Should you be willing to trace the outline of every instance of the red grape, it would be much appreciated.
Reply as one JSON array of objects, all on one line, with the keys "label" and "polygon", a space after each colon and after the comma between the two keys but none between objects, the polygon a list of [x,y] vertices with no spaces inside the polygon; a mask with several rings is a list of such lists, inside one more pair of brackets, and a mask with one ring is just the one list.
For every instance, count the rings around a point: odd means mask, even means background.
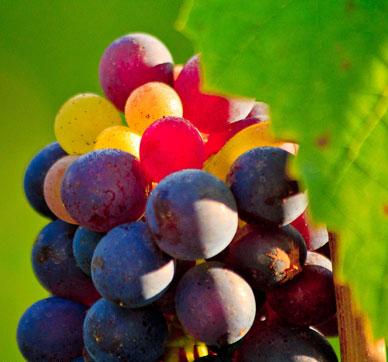
[{"label": "red grape", "polygon": [[196,128],[183,118],[175,117],[167,117],[154,122],[145,132],[142,137],[140,147],[140,160],[142,166],[150,180],[158,182],[167,175],[173,172],[189,168],[201,169],[204,161],[204,145],[201,137]]},{"label": "red grape", "polygon": [[202,78],[200,72],[199,56],[194,56],[186,63],[179,75],[175,83],[175,88],[182,101],[184,112],[183,116],[195,125],[201,132],[208,133],[222,131],[230,123],[234,122],[247,116],[253,105],[253,100],[233,98],[228,98],[203,92],[201,88],[202,84]]}]

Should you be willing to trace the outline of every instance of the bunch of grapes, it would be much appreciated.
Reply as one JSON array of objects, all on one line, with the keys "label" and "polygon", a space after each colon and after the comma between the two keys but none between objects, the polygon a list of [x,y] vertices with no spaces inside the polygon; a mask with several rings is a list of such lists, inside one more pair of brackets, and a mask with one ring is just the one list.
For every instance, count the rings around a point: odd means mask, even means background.
[{"label": "bunch of grapes", "polygon": [[37,279],[53,295],[32,305],[20,319],[17,334],[18,346],[28,361],[132,361],[136,362],[249,361],[337,361],[336,355],[324,337],[336,334],[336,311],[331,262],[318,251],[328,243],[329,235],[325,227],[313,225],[308,217],[306,192],[287,172],[289,161],[296,156],[297,145],[273,139],[270,130],[267,105],[252,100],[207,93],[202,88],[203,80],[199,56],[194,56],[183,66],[175,66],[168,48],[153,36],[136,33],[121,37],[107,47],[100,61],[99,76],[105,97],[89,93],[79,94],[66,101],[56,115],[54,128],[57,141],[45,147],[31,161],[26,171],[24,185],[27,198],[36,211],[53,220],[39,232],[32,250],[32,264]]}]

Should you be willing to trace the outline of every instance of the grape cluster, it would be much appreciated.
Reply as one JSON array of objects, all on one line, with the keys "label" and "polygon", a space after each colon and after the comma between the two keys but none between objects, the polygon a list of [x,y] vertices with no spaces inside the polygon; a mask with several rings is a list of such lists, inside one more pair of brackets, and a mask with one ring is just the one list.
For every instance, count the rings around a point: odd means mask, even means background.
[{"label": "grape cluster", "polygon": [[297,155],[297,145],[274,139],[269,130],[268,109],[265,104],[248,99],[234,98],[203,92],[200,56],[196,55],[183,66],[174,66],[172,57],[165,45],[151,35],[136,33],[121,37],[108,46],[100,60],[99,77],[105,97],[89,93],[77,94],[62,105],[55,119],[56,142],[45,147],[31,161],[25,173],[24,186],[27,199],[36,211],[53,220],[39,233],[32,250],[32,265],[37,278],[52,296],[33,304],[20,319],[16,338],[23,356],[30,361],[132,361],[136,362],[249,361],[337,361],[335,354],[323,336],[335,334],[336,311],[333,280],[330,260],[316,251],[327,244],[329,235],[325,227],[313,225],[307,211],[307,194],[288,173],[289,162]]}]

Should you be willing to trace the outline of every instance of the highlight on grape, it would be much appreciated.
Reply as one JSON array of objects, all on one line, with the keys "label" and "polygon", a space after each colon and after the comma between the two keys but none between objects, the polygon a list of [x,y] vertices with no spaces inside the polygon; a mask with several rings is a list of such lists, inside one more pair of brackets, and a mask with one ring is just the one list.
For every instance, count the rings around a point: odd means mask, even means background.
[{"label": "highlight on grape", "polygon": [[164,362],[223,361],[245,362],[306,360],[330,362],[338,359],[325,337],[335,335],[336,307],[331,261],[324,255],[330,235],[324,226],[313,225],[309,218],[307,192],[288,172],[288,163],[297,156],[297,145],[274,138],[269,131],[270,117],[265,102],[206,93],[202,89],[201,56],[195,55],[183,65],[175,65],[168,49],[159,39],[149,34],[135,33],[119,37],[107,47],[100,60],[99,77],[103,95],[80,93],[67,100],[58,111],[54,126],[56,141],[44,148],[33,157],[25,172],[24,190],[31,207],[50,220],[38,235],[32,250],[32,263],[36,277],[51,296],[32,305],[20,318],[16,338],[21,352],[28,361],[102,361]]}]

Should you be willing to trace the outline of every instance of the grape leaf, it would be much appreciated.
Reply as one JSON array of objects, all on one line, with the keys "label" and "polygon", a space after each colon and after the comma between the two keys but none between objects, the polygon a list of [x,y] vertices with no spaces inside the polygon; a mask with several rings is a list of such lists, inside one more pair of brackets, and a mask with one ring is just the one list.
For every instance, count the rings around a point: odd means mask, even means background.
[{"label": "grape leaf", "polygon": [[314,219],[325,223],[340,235],[340,275],[349,282],[362,308],[369,315],[376,335],[388,337],[388,73],[388,26],[386,20],[388,2],[384,0],[330,0],[326,1],[292,0],[195,0],[186,2],[177,25],[192,39],[196,48],[201,54],[206,88],[217,92],[253,97],[270,105],[274,132],[279,138],[300,142],[300,149],[294,168],[309,191],[310,206]]}]

